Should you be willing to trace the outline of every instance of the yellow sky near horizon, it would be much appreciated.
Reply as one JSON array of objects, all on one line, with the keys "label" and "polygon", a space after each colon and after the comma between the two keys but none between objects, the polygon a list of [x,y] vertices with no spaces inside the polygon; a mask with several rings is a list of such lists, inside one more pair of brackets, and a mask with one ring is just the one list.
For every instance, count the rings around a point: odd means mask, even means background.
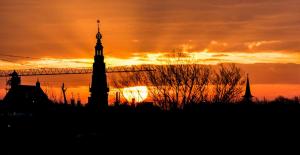
[{"label": "yellow sky near horizon", "polygon": [[[225,52],[227,53],[215,52],[204,51],[198,52],[185,52],[180,53],[184,55],[184,57],[180,59],[186,60],[187,63],[191,62],[200,64],[213,65],[223,63],[251,64],[262,63],[267,63],[290,64],[300,64],[300,54],[296,53],[287,54],[281,53],[242,53],[233,53]],[[62,59],[56,58],[43,58],[32,60],[17,60],[9,62],[4,60],[0,60],[0,70],[28,69],[41,68],[72,68],[91,67],[93,62],[93,58]],[[108,67],[121,66],[139,65],[146,64],[167,64],[172,63],[172,59],[176,59],[177,56],[172,57],[174,53],[152,53],[148,52],[150,53],[136,54],[134,56],[126,58],[120,58],[116,57],[106,56],[105,61]]]}]

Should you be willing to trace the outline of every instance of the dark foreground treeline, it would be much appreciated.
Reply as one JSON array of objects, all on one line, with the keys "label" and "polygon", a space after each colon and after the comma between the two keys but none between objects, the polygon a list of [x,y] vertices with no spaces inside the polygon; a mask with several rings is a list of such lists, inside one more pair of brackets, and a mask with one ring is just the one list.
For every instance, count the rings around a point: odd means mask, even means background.
[{"label": "dark foreground treeline", "polygon": [[[166,140],[182,138],[192,138],[196,140],[211,139],[216,138],[237,132],[245,132],[249,130],[259,131],[263,132],[262,128],[267,126],[273,123],[278,124],[286,124],[285,117],[293,118],[295,126],[300,123],[300,105],[297,99],[292,100],[283,98],[278,98],[275,100],[267,103],[263,102],[255,103],[224,104],[220,103],[187,104],[183,109],[175,109],[166,111],[156,106],[149,104],[142,104],[134,107],[127,105],[112,106],[104,110],[96,110],[92,108],[82,106],[58,104],[29,105],[21,107],[11,106],[1,102],[0,113],[0,127],[3,132],[0,132],[1,139],[5,144],[10,152],[19,151],[21,149],[10,149],[22,146],[26,148],[20,151],[29,151],[36,150],[38,146],[51,152],[56,153],[59,147],[63,148],[70,144],[74,146],[89,145],[94,146],[98,151],[106,145],[115,145],[126,144],[128,140],[138,142],[154,140],[158,144],[162,139]],[[70,149],[74,151],[81,147],[71,147]],[[276,126],[272,126],[269,130],[274,130]]]}]

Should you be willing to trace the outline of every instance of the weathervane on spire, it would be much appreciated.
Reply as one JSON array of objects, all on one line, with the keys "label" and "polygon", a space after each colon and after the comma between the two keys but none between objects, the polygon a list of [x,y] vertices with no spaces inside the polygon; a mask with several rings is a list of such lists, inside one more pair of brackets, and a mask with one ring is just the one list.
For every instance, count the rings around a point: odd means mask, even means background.
[{"label": "weathervane on spire", "polygon": [[98,26],[98,32],[100,32],[100,29],[99,31],[100,28],[99,29],[100,26],[100,20],[99,19],[97,20]]},{"label": "weathervane on spire", "polygon": [[97,20],[98,28],[98,32],[96,36],[97,40],[103,39],[102,38],[102,36],[100,32],[100,20]]}]

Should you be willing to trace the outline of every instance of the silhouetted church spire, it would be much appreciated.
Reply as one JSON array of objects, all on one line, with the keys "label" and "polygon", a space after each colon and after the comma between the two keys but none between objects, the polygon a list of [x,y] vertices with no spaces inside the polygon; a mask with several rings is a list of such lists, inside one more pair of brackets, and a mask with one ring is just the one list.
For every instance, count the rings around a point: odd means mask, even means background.
[{"label": "silhouetted church spire", "polygon": [[246,86],[245,95],[242,97],[244,97],[244,101],[247,102],[252,102],[252,99],[253,97],[251,93],[250,84],[249,77],[247,73],[247,79]]},{"label": "silhouetted church spire", "polygon": [[100,22],[99,20],[97,21],[98,25],[98,31],[96,35],[97,42],[95,48],[95,52],[93,68],[92,81],[90,89],[91,94],[89,98],[89,105],[95,107],[99,108],[104,109],[108,106],[108,95],[109,89],[107,83],[106,70],[106,66],[104,60],[103,46],[101,41],[102,37],[102,35],[100,31]]}]

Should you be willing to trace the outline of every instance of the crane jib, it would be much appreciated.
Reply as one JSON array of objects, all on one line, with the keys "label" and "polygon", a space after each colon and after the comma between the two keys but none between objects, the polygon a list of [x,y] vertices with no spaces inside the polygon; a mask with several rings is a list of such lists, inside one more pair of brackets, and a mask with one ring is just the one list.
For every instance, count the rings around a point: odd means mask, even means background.
[{"label": "crane jib", "polygon": [[[92,72],[92,68],[42,68],[40,69],[32,69],[16,70],[16,71],[19,75],[20,76],[38,76],[55,75],[59,75],[78,74],[91,74]],[[130,67],[116,67],[118,68],[113,67],[112,68],[108,68],[106,69],[106,73],[113,73],[132,72],[137,72],[154,71],[154,70],[142,68]],[[10,75],[14,70],[0,70],[0,77],[9,77]]]}]

